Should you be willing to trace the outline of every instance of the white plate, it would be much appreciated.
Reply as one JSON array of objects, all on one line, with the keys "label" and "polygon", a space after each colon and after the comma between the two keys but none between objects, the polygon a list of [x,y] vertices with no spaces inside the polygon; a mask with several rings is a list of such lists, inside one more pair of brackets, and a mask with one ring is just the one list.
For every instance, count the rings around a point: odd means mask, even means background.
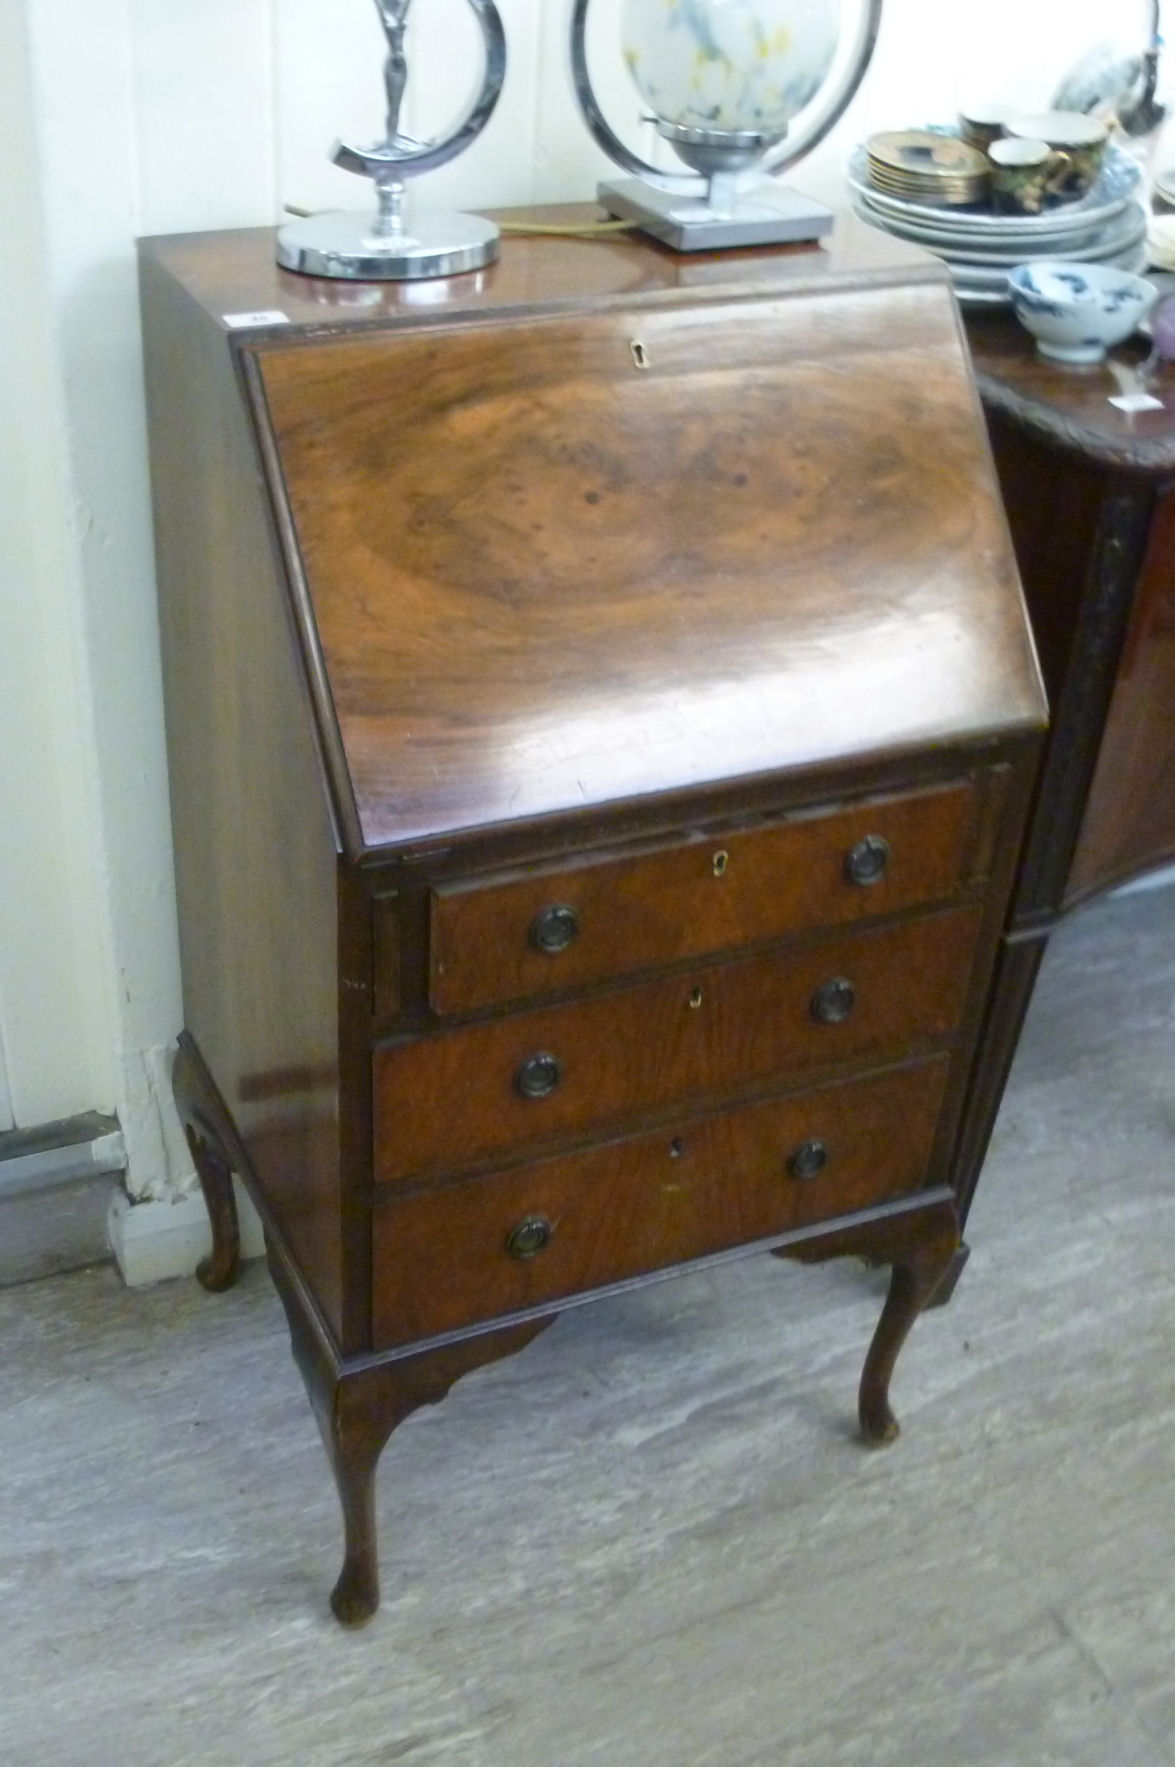
[{"label": "white plate", "polygon": [[[1005,235],[993,231],[982,235],[954,227],[946,222],[938,225],[892,214],[876,205],[872,193],[854,192],[854,201],[859,213],[875,218],[878,224],[901,236],[937,249],[979,251],[1008,259],[1022,260],[1027,243],[1023,232]],[[1096,234],[1107,222],[1085,220],[1063,230],[1048,231],[1045,235],[1033,234],[1027,244],[1058,241],[1064,246],[1080,244]]]},{"label": "white plate", "polygon": [[[1007,288],[1007,273],[984,272],[977,278],[970,267],[949,266],[957,297],[962,304],[1004,305],[1010,303]],[[1113,266],[1140,275],[1146,268],[1146,251],[1135,248],[1103,261]]]},{"label": "white plate", "polygon": [[1175,205],[1175,167],[1169,167],[1154,175],[1153,182],[1155,191],[1163,200],[1169,204]]},{"label": "white plate", "polygon": [[[939,231],[882,215],[860,199],[852,205],[861,218],[895,236],[912,241],[954,262],[993,266],[1017,264],[1032,256],[1070,256],[1089,262],[1139,242],[1147,230],[1147,214],[1139,203],[1132,202],[1109,222],[1080,228],[1072,233],[1046,235],[1045,239],[1019,237],[1006,244],[985,239],[978,243],[972,236],[961,236],[946,229]],[[976,249],[977,243],[989,249]]]},{"label": "white plate", "polygon": [[1132,198],[1141,176],[1137,163],[1122,149],[1110,143],[1100,177],[1085,197],[1037,216],[1007,216],[984,209],[944,211],[929,205],[912,203],[875,189],[868,181],[866,150],[860,145],[851,156],[846,176],[850,187],[869,206],[896,219],[938,227],[945,225],[954,233],[1004,244],[1068,232],[1083,224],[1093,226],[1118,214]]}]

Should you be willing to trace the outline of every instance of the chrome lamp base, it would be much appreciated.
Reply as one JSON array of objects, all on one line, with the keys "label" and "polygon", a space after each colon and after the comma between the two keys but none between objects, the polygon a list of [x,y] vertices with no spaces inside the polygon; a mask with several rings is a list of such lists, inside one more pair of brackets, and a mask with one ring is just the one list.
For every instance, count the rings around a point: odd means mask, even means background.
[{"label": "chrome lamp base", "polygon": [[476,270],[492,262],[498,256],[499,228],[481,216],[464,213],[422,210],[400,228],[381,234],[378,217],[370,213],[328,213],[286,224],[278,231],[276,260],[282,267],[308,276],[361,281],[389,281],[447,277]]},{"label": "chrome lamp base", "polygon": [[813,241],[824,237],[833,227],[834,217],[832,210],[794,191],[764,182],[748,192],[740,192],[726,213],[710,204],[705,196],[689,197],[658,189],[638,179],[600,183],[597,194],[602,207],[612,216],[633,221],[644,231],[679,252],[727,249],[734,247]]}]

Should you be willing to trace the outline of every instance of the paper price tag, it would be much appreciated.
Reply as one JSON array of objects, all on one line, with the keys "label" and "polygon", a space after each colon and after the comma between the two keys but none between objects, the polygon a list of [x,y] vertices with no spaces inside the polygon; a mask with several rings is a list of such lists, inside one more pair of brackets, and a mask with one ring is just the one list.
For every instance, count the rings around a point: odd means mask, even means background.
[{"label": "paper price tag", "polygon": [[1118,409],[1129,414],[1145,411],[1163,409],[1163,401],[1145,393],[1138,392],[1111,396],[1108,402]]},{"label": "paper price tag", "polygon": [[279,310],[261,310],[253,312],[222,314],[222,320],[226,326],[233,329],[244,328],[258,328],[291,323],[288,315]]}]

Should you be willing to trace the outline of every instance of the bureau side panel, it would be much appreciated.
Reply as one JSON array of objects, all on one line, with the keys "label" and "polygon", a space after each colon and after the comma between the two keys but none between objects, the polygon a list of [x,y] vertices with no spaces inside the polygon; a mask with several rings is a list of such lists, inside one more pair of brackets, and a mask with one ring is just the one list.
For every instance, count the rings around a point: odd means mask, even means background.
[{"label": "bureau side panel", "polygon": [[344,1317],[339,1087],[339,859],[306,690],[273,553],[259,472],[226,336],[146,252],[141,269],[160,616],[185,1020],[234,1118],[262,1197],[338,1337],[353,1335]]}]

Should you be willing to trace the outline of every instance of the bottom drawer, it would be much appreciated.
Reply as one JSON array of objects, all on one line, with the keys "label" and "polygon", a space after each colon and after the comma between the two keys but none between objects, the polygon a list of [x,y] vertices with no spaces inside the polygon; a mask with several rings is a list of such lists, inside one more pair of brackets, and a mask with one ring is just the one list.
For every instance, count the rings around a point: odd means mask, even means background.
[{"label": "bottom drawer", "polygon": [[943,1055],[919,1064],[764,1102],[454,1185],[377,1201],[374,1220],[373,1327],[376,1349],[403,1344],[850,1212],[915,1190],[923,1184],[950,1063]]}]

